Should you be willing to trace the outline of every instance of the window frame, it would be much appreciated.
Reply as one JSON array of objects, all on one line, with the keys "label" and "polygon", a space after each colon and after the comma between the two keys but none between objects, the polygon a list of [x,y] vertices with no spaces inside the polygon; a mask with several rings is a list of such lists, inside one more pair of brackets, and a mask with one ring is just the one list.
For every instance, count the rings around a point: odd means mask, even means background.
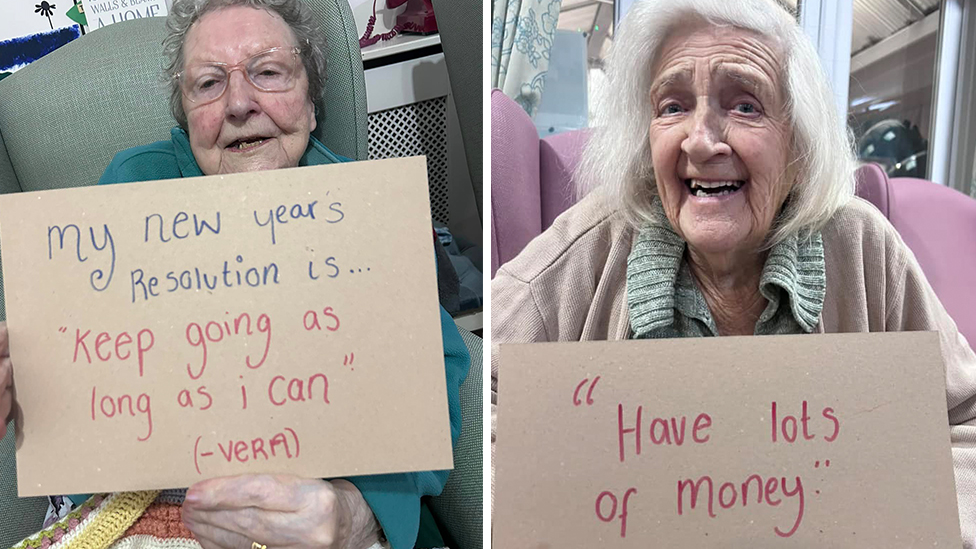
[{"label": "window frame", "polygon": [[[976,189],[972,188],[974,180],[976,149],[976,2],[969,0],[941,0],[940,7],[935,78],[933,84],[931,112],[932,125],[929,138],[927,179],[976,196]],[[843,120],[847,120],[853,16],[853,0],[799,0],[797,8],[800,25],[813,42],[819,54],[833,89],[838,108]]]}]

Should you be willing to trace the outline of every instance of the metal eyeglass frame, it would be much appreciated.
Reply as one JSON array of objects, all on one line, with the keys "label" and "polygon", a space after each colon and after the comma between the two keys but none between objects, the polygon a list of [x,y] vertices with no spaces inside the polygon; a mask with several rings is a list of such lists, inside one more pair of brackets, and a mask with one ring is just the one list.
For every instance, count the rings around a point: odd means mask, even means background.
[{"label": "metal eyeglass frame", "polygon": [[295,79],[293,79],[292,86],[286,89],[278,90],[269,90],[261,87],[253,81],[247,69],[247,65],[254,59],[264,55],[278,51],[285,50],[289,51],[295,55],[300,56],[302,49],[297,46],[277,46],[257,53],[247,58],[236,64],[232,65],[222,62],[211,62],[203,63],[204,65],[221,67],[224,71],[226,75],[226,83],[221,93],[212,99],[204,101],[197,101],[191,98],[186,92],[182,79],[186,71],[181,71],[173,75],[173,78],[179,82],[181,93],[187,100],[197,106],[209,104],[220,99],[226,92],[229,87],[231,74],[235,71],[240,70],[249,84],[257,90],[268,93],[279,93],[289,91],[293,88]]}]

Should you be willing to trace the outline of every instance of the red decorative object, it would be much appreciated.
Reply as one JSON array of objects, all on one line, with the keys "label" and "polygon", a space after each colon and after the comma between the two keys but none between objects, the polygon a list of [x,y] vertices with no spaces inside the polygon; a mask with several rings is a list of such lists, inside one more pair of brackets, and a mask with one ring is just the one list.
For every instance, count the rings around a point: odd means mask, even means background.
[{"label": "red decorative object", "polygon": [[373,12],[368,21],[364,34],[359,41],[361,49],[379,42],[388,40],[403,32],[411,32],[421,34],[429,34],[438,32],[431,0],[386,0],[387,9],[394,9],[407,2],[407,9],[397,17],[395,26],[388,32],[374,36],[372,34],[376,20],[376,0],[373,0]]},{"label": "red decorative object", "polygon": [[388,0],[388,7],[396,7],[392,4],[402,5],[404,1],[408,4],[406,10],[396,17],[397,25],[408,31],[424,34],[429,34],[438,32],[434,11],[430,0]]}]

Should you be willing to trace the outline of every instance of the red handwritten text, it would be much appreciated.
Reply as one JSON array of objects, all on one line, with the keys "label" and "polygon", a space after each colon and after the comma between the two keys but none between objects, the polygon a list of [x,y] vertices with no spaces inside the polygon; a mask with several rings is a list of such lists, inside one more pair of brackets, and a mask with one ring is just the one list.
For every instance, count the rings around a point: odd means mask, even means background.
[{"label": "red handwritten text", "polygon": [[[278,456],[281,451],[287,460],[298,456],[298,444],[297,434],[289,428],[284,429],[292,434],[295,445],[295,453],[293,457],[288,439],[283,432],[279,432],[269,439],[259,438],[252,439],[249,444],[242,440],[228,440],[226,448],[223,443],[217,443],[222,456],[229,463],[235,460],[241,463],[245,463],[251,459],[257,459],[260,455],[265,461]],[[268,451],[264,450],[266,442]],[[270,450],[270,458],[268,452]]]},{"label": "red handwritten text", "polygon": [[[322,312],[322,318],[325,322],[325,329],[330,332],[334,332],[338,330],[340,326],[340,322],[332,307],[325,307]],[[313,310],[309,310],[304,314],[303,321],[304,328],[308,331],[316,330],[321,331],[323,327],[320,321],[319,314]]]},{"label": "red handwritten text", "polygon": [[[291,459],[300,457],[300,439],[293,428],[285,427],[281,431],[270,437],[260,437],[254,438],[249,441],[241,439],[228,439],[226,444],[222,441],[217,443],[219,454],[228,463],[235,461],[243,463],[260,458],[267,461],[275,458],[284,459]],[[215,456],[213,451],[201,451],[202,436],[197,436],[194,445],[194,463],[197,473],[202,475],[201,461]]]},{"label": "red handwritten text", "polygon": [[[610,491],[602,491],[596,499],[595,510],[597,518],[604,522],[609,523],[617,517],[618,501],[617,497]],[[627,510],[629,498],[638,492],[636,488],[631,487],[625,493],[622,499],[621,510],[619,516],[621,523],[621,531],[620,536],[625,539],[628,512]],[[611,506],[607,514],[603,513],[605,501],[610,501]]]},{"label": "red handwritten text", "polygon": [[[778,497],[772,497],[779,491],[788,498],[796,497],[798,501],[798,508],[793,526],[785,532],[774,526],[775,533],[781,537],[790,537],[796,532],[803,519],[804,511],[804,495],[802,482],[799,476],[795,476],[795,486],[793,490],[788,489],[786,477],[770,477],[764,482],[760,475],[752,474],[740,485],[729,482],[722,483],[718,490],[717,497],[719,506],[723,509],[730,509],[738,503],[744,508],[748,505],[750,487],[754,486],[756,504],[765,504],[775,507],[784,502]],[[711,477],[706,475],[695,481],[691,479],[679,480],[677,484],[677,510],[679,517],[684,514],[685,491],[689,497],[689,509],[695,509],[703,487],[707,487],[707,509],[709,518],[716,518],[715,505],[716,499],[715,486]]]},{"label": "red handwritten text", "polygon": [[135,400],[128,394],[124,394],[115,398],[104,394],[99,400],[97,396],[97,387],[93,385],[91,400],[91,419],[95,422],[97,417],[113,418],[117,415],[121,417],[126,414],[130,417],[136,417],[136,412],[145,415],[147,426],[147,431],[144,437],[137,437],[137,441],[146,441],[152,436],[153,426],[150,397],[145,393],[138,395]]},{"label": "red handwritten text", "polygon": [[[778,442],[780,435],[787,443],[794,443],[800,435],[804,440],[813,440],[816,436],[812,431],[809,424],[811,419],[808,413],[808,402],[804,400],[801,405],[801,412],[799,420],[793,415],[784,415],[780,421],[776,402],[771,402],[771,419],[772,443]],[[840,423],[835,414],[833,408],[825,407],[822,411],[821,416],[831,423],[831,434],[823,437],[827,442],[833,442],[837,438],[840,428]]]},{"label": "red handwritten text", "polygon": [[[647,432],[653,445],[672,445],[681,446],[685,443],[687,416],[681,416],[680,420],[674,416],[668,419],[656,417],[652,418]],[[624,428],[624,417],[623,404],[618,404],[618,424],[619,458],[621,462],[625,462],[625,435],[633,433],[635,441],[635,455],[641,455],[642,445],[643,406],[638,406],[636,414],[635,427]],[[708,442],[710,435],[701,433],[711,427],[712,423],[711,417],[706,413],[701,413],[695,419],[691,434],[694,443],[701,444]]]},{"label": "red handwritten text", "polygon": [[213,399],[205,386],[201,386],[196,389],[197,397],[197,401],[195,404],[193,398],[194,398],[189,389],[182,389],[177,396],[177,401],[181,408],[185,408],[189,407],[201,410],[207,410],[213,405]]},{"label": "red handwritten text", "polygon": [[328,395],[329,383],[326,375],[318,373],[311,376],[306,380],[295,378],[286,381],[286,377],[279,375],[274,376],[268,386],[268,397],[271,403],[276,406],[282,406],[289,400],[296,402],[317,399],[317,394],[314,389],[317,380],[321,380],[322,394],[322,400],[325,404],[329,404]]},{"label": "red handwritten text", "polygon": [[[243,333],[249,336],[253,334],[250,314],[245,312],[232,320],[226,319],[221,322],[215,321],[206,322],[203,326],[195,322],[190,322],[186,327],[185,336],[188,343],[194,347],[198,347],[203,351],[199,368],[195,373],[192,365],[187,363],[187,372],[191,379],[199,379],[205,371],[208,359],[208,343],[217,343],[223,341],[225,337],[236,336]],[[269,315],[261,313],[257,318],[255,325],[258,332],[265,335],[265,339],[263,354],[257,362],[253,362],[250,356],[245,356],[245,363],[248,368],[255,369],[263,365],[267,357],[271,341],[272,331]]]},{"label": "red handwritten text", "polygon": [[[114,355],[120,361],[128,360],[132,354],[128,346],[134,342],[129,332],[122,332],[113,338],[109,332],[101,332],[95,336],[92,345],[96,359],[105,362],[110,361]],[[140,377],[144,374],[145,354],[153,347],[155,340],[153,333],[149,328],[138,331],[136,338],[136,350]],[[84,356],[84,360],[91,364],[93,360],[89,347],[89,336],[92,330],[86,330],[83,334],[80,329],[76,329],[76,339],[74,349],[73,363],[78,362],[80,351]],[[106,345],[114,339],[114,345]]]}]

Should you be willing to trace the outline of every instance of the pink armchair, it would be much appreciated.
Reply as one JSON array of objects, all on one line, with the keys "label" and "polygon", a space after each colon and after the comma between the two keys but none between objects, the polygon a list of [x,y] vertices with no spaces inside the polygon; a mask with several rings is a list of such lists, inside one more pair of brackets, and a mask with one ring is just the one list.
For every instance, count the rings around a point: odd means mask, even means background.
[{"label": "pink armchair", "polygon": [[556,217],[575,202],[572,184],[572,173],[575,169],[586,135],[585,131],[563,133],[540,140],[535,127],[524,110],[499,90],[493,90],[491,97],[492,121],[491,156],[491,189],[492,221],[491,226],[492,278],[500,265],[515,257],[529,241],[549,226]]},{"label": "pink armchair", "polygon": [[[492,220],[491,225],[492,277],[500,265],[515,257],[529,241],[547,228],[558,215],[575,202],[572,183],[572,175],[587,137],[587,131],[568,132],[540,140],[530,119],[521,108],[496,89],[492,94]],[[956,191],[928,181],[908,178],[889,179],[877,165],[869,164],[859,169],[857,194],[874,204],[892,223],[917,258],[930,283],[962,333],[971,344],[976,344],[976,200]]]},{"label": "pink armchair", "polygon": [[972,345],[976,345],[976,200],[952,189],[925,180],[910,178],[889,179],[883,170],[875,164],[867,164],[858,170],[858,195],[873,203],[889,220],[915,255],[934,290],[962,333]]}]

